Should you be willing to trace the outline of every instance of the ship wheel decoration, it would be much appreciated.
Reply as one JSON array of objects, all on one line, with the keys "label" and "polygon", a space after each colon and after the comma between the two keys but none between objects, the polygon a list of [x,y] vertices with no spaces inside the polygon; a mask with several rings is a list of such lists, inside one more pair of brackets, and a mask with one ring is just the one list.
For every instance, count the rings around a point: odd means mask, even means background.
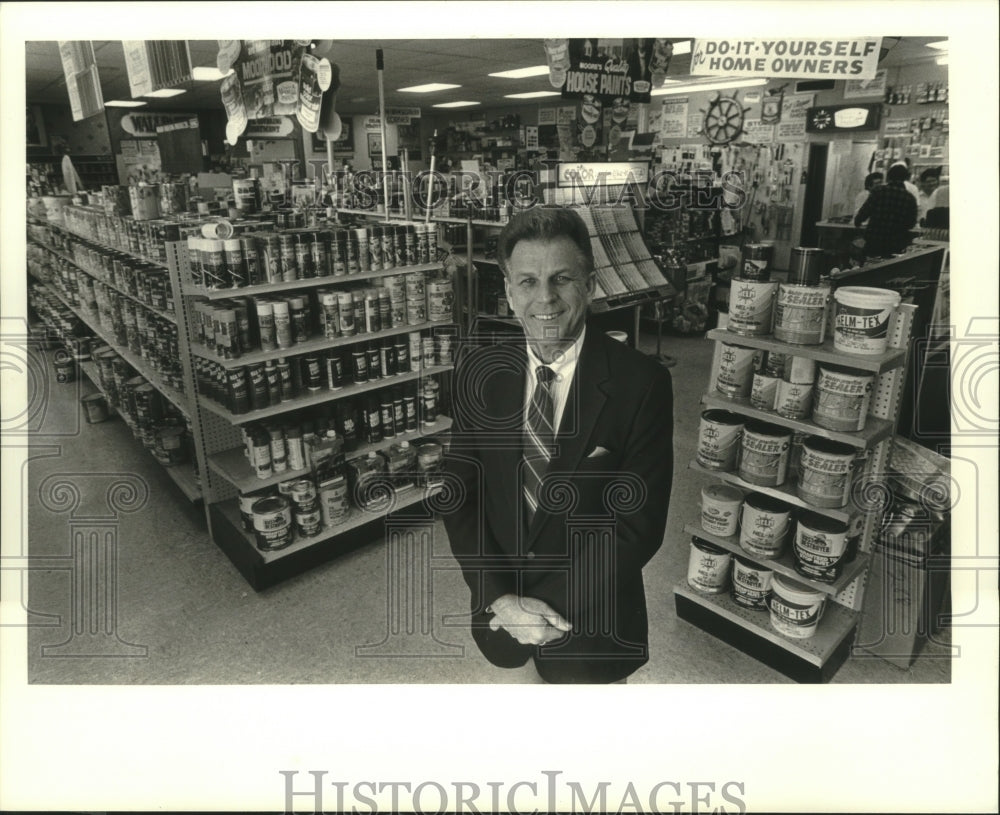
[{"label": "ship wheel decoration", "polygon": [[710,103],[707,111],[701,110],[706,114],[701,132],[712,145],[723,145],[731,143],[743,132],[744,120],[749,108],[743,108],[736,95],[732,97],[724,97],[717,93]]},{"label": "ship wheel decoration", "polygon": [[833,121],[831,113],[827,110],[823,109],[819,109],[813,113],[812,120],[812,126],[816,131],[821,131],[826,129],[832,125]]}]

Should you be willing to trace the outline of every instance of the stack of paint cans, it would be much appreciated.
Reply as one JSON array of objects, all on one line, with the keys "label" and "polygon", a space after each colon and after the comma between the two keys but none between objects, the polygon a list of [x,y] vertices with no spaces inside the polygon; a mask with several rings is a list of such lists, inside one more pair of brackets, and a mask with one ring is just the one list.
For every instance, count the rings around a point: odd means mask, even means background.
[{"label": "stack of paint cans", "polygon": [[775,292],[778,284],[770,280],[770,264],[774,246],[767,244],[748,244],[743,247],[742,256],[731,285],[728,330],[746,336],[767,336],[772,330]]}]

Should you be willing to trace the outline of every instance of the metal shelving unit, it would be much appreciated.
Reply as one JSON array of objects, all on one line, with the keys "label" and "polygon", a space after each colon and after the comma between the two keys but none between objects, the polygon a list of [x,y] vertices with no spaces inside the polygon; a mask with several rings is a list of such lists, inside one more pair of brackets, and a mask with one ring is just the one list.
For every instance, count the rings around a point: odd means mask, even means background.
[{"label": "metal shelving unit", "polygon": [[[677,615],[796,680],[807,682],[827,682],[849,656],[860,616],[864,583],[870,564],[875,530],[884,507],[853,489],[846,507],[818,507],[799,497],[793,482],[765,488],[742,480],[737,473],[711,470],[692,460],[689,468],[747,492],[762,493],[790,506],[845,522],[852,535],[860,529],[860,540],[854,560],[844,565],[833,584],[809,578],[797,572],[791,552],[772,559],[755,554],[741,547],[738,534],[724,538],[704,531],[699,522],[685,524],[685,532],[827,595],[825,608],[815,634],[807,639],[792,639],[779,634],[770,624],[769,611],[742,608],[728,595],[700,594],[685,583],[674,588]],[[723,342],[816,360],[877,374],[865,429],[855,433],[825,430],[808,421],[794,420],[752,407],[747,399],[728,399],[713,391],[702,397],[703,404],[785,427],[795,431],[846,443],[856,448],[863,464],[854,475],[863,485],[883,479],[900,405],[907,353],[916,307],[901,304],[889,324],[889,348],[884,354],[867,356],[847,354],[834,350],[832,338],[819,346],[793,345],[768,337],[748,337],[720,328],[707,333],[716,343],[716,357]]]}]

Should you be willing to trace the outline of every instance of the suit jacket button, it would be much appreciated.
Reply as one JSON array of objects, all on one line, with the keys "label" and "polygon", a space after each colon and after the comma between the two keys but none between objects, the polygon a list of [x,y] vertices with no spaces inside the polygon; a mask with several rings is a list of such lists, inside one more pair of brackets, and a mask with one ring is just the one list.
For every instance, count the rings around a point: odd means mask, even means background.
[{"label": "suit jacket button", "polygon": [[532,559],[535,557],[535,553],[530,551],[526,554],[527,559]]}]

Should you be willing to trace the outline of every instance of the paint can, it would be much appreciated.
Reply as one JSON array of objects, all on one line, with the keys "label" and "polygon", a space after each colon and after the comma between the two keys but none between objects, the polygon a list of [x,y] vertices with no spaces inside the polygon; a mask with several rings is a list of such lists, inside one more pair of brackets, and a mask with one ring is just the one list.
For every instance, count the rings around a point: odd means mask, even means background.
[{"label": "paint can", "polygon": [[793,639],[808,639],[815,634],[825,606],[825,595],[820,591],[801,585],[782,575],[774,575],[772,581],[772,592],[769,600],[770,618],[771,625],[778,633]]},{"label": "paint can", "polygon": [[855,286],[838,288],[834,293],[835,307],[834,336],[834,346],[836,350],[851,354],[876,355],[884,353],[888,345],[888,332],[891,318],[902,299],[897,292],[885,289]]},{"label": "paint can", "polygon": [[786,477],[791,436],[791,431],[779,426],[755,421],[746,423],[742,436],[738,470],[740,478],[752,484],[763,486],[777,486],[783,483]]},{"label": "paint can", "polygon": [[804,419],[809,416],[812,404],[813,385],[809,384],[790,383],[783,379],[777,381],[774,409],[781,416],[792,419]]},{"label": "paint can", "polygon": [[288,500],[280,495],[257,500],[252,506],[253,524],[257,546],[261,551],[272,551],[284,548],[290,545],[293,539],[292,529],[291,508]]},{"label": "paint can", "polygon": [[746,398],[751,394],[753,379],[755,349],[723,342],[721,348],[715,379],[717,391],[728,398]]},{"label": "paint can", "polygon": [[706,594],[720,594],[727,590],[730,566],[732,555],[722,548],[696,537],[692,537],[688,566],[687,583],[696,591]]},{"label": "paint can", "polygon": [[793,285],[814,286],[819,284],[821,277],[825,274],[827,261],[825,254],[822,249],[814,247],[793,247],[791,251],[790,266],[788,274],[788,282]]},{"label": "paint can", "polygon": [[347,484],[344,475],[338,475],[319,484],[318,491],[321,515],[323,524],[327,527],[337,525],[345,520],[349,507]]},{"label": "paint can", "polygon": [[94,393],[86,396],[82,397],[81,402],[84,408],[85,418],[87,422],[91,424],[103,422],[108,419],[109,415],[107,402],[104,396],[99,393]]},{"label": "paint can", "polygon": [[733,559],[732,586],[732,598],[735,603],[746,608],[757,610],[766,609],[770,592],[773,575],[773,571],[757,564],[743,557],[736,555]]},{"label": "paint can", "polygon": [[77,377],[77,364],[75,359],[68,354],[57,353],[54,363],[55,376],[57,382],[64,384],[76,381]]},{"label": "paint can", "polygon": [[808,345],[818,345],[823,343],[825,336],[827,308],[830,294],[830,286],[808,286],[783,283],[779,285],[775,311],[774,334],[776,339],[793,344]]},{"label": "paint can", "polygon": [[740,545],[751,554],[771,558],[779,557],[785,545],[786,538],[791,526],[792,512],[790,507],[778,500],[759,493],[752,493],[745,498],[741,509],[740,530]]},{"label": "paint can", "polygon": [[801,512],[798,517],[793,543],[794,565],[797,572],[802,575],[826,583],[833,583],[839,576],[843,566],[847,561],[848,545],[848,523],[814,513]]},{"label": "paint can", "polygon": [[434,322],[438,322],[451,320],[453,308],[453,288],[451,280],[431,280],[426,283],[427,301],[426,309],[427,319]]},{"label": "paint can", "polygon": [[701,495],[701,527],[707,533],[723,537],[729,537],[735,535],[738,527],[739,511],[743,500],[743,495],[741,491],[729,485],[713,484],[702,488]]},{"label": "paint can", "polygon": [[741,262],[736,279],[743,280],[769,281],[769,270],[774,248],[773,244],[755,243],[744,245],[741,254]]},{"label": "paint can", "polygon": [[774,282],[749,280],[733,280],[731,286],[731,291],[729,307],[729,321],[727,328],[734,333],[749,336],[763,336],[771,333],[775,292],[778,284]]},{"label": "paint can", "polygon": [[764,373],[754,373],[752,381],[750,399],[751,405],[757,409],[773,411],[776,405],[778,386],[781,381],[779,377],[771,376]]},{"label": "paint can", "polygon": [[836,508],[846,506],[849,500],[856,450],[849,445],[813,436],[804,440],[799,465],[799,476],[797,488],[798,496],[812,505],[827,508]]},{"label": "paint can", "polygon": [[864,429],[874,383],[874,375],[830,365],[821,365],[816,384],[816,395],[812,418],[817,425],[828,429],[844,431],[859,431]]},{"label": "paint can", "polygon": [[706,410],[701,415],[698,445],[696,457],[699,464],[708,469],[729,472],[735,469],[740,440],[744,425],[744,418],[736,414],[720,410]]}]

